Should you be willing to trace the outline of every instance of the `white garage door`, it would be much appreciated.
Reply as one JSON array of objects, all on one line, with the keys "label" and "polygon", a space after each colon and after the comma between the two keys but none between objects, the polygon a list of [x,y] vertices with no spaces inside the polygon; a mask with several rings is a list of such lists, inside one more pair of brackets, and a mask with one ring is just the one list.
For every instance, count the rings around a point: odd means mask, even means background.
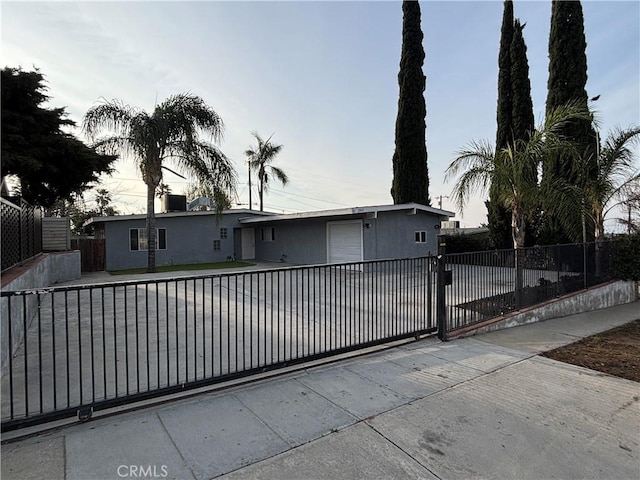
[{"label": "white garage door", "polygon": [[356,221],[330,222],[327,223],[327,239],[328,263],[338,263],[362,261],[362,223],[360,219]]}]

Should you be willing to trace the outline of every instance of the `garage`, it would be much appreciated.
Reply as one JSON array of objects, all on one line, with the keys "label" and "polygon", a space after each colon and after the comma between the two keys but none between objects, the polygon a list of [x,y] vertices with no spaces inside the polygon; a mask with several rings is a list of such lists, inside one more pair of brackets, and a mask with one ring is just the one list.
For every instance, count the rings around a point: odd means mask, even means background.
[{"label": "garage", "polygon": [[341,263],[362,261],[363,257],[362,238],[362,220],[347,221],[327,222],[327,263]]}]

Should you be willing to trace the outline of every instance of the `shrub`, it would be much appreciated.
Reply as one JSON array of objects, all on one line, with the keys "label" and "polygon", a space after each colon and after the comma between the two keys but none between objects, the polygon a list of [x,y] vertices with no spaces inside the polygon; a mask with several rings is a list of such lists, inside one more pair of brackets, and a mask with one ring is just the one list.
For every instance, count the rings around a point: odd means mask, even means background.
[{"label": "shrub", "polygon": [[613,256],[613,271],[616,278],[627,280],[640,280],[640,234],[636,233],[635,234],[621,235],[616,238]]}]

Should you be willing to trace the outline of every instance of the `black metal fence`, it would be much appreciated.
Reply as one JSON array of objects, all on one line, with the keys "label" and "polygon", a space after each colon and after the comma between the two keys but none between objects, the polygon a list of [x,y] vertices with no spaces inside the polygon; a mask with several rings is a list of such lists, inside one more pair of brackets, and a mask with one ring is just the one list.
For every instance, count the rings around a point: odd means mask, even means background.
[{"label": "black metal fence", "polygon": [[2,327],[2,431],[59,418],[73,416],[82,408],[100,409],[163,394],[176,392],[297,363],[435,331],[435,306],[431,302],[435,270],[433,257],[279,269],[151,281],[117,283],[1,293]]},{"label": "black metal fence", "polygon": [[0,293],[0,305],[2,388],[1,422],[3,431],[75,415],[82,409],[101,409],[220,382],[298,363],[437,331],[442,340],[491,318],[610,280],[614,244],[609,241],[596,250],[595,245],[565,245],[415,258],[264,270],[182,278],[53,288]]},{"label": "black metal fence", "polygon": [[3,271],[34,256],[42,251],[42,212],[39,207],[35,207],[18,197],[11,197],[7,199],[0,197],[1,217],[1,270]]},{"label": "black metal fence", "polygon": [[604,242],[598,249],[594,243],[562,245],[468,253],[448,254],[441,257],[441,270],[450,272],[453,280],[449,286],[440,283],[445,307],[441,309],[441,326],[440,337],[444,339],[451,333],[479,322],[552,299],[562,295],[578,291],[608,281],[612,278],[612,261],[614,242]]}]

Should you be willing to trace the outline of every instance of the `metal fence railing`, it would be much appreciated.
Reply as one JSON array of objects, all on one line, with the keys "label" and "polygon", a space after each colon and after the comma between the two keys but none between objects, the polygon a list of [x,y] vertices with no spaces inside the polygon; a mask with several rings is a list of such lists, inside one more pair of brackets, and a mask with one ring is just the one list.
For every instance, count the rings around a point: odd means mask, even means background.
[{"label": "metal fence railing", "polygon": [[64,287],[1,293],[2,323],[2,350],[9,353],[2,359],[2,429],[6,430],[77,414],[80,408],[98,409],[201,386],[292,364],[435,331],[434,305],[431,299],[435,272],[433,257],[277,269],[173,279]]},{"label": "metal fence railing", "polygon": [[224,381],[323,357],[435,332],[444,340],[488,319],[610,280],[614,242],[607,242],[598,250],[594,244],[541,247],[414,258],[286,268],[140,281],[0,292],[1,415],[2,431],[72,416],[87,410],[97,410]]},{"label": "metal fence railing", "polygon": [[534,247],[517,250],[503,250],[442,255],[443,270],[449,271],[452,279],[449,286],[442,286],[446,308],[441,311],[445,317],[441,337],[445,337],[450,333],[473,324],[605,282],[612,278],[612,264],[613,242],[604,242],[597,251],[595,243]]},{"label": "metal fence railing", "polygon": [[34,256],[42,251],[42,212],[39,207],[35,207],[18,197],[7,199],[0,197],[1,219],[1,270],[3,271]]}]

